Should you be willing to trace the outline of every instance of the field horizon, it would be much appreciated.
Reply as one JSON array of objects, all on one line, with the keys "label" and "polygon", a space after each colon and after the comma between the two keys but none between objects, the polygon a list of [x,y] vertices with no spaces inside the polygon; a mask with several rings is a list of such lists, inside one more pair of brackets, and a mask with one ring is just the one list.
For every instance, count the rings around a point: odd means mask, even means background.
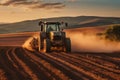
[{"label": "field horizon", "polygon": [[23,21],[14,23],[8,23],[0,24],[0,34],[7,33],[12,33],[21,32],[25,32],[34,31],[32,32],[36,31],[40,31],[39,30],[38,22],[41,20],[42,21],[51,21],[58,22],[56,21],[61,22],[67,22],[69,24],[68,27],[63,27],[66,29],[78,28],[87,27],[101,27],[105,26],[105,27],[116,24],[120,24],[120,18],[118,17],[107,17],[91,16],[79,16],[75,17],[62,17],[46,18],[42,19],[30,20]]}]

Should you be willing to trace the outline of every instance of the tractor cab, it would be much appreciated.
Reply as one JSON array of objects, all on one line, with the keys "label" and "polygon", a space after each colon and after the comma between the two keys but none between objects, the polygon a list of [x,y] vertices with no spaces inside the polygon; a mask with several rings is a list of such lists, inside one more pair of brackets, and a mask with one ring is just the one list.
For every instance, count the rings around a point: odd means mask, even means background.
[{"label": "tractor cab", "polygon": [[43,22],[45,23],[41,22],[39,23],[40,25],[40,31],[48,33],[52,31],[61,31],[62,30],[61,27],[61,23],[57,22]]}]

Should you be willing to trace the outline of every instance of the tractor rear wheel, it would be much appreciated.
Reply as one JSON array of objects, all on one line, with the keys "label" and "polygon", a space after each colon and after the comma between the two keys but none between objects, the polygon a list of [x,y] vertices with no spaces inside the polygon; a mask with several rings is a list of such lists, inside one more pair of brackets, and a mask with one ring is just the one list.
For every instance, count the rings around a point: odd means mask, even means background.
[{"label": "tractor rear wheel", "polygon": [[65,47],[66,51],[65,49],[66,52],[71,52],[71,42],[70,38],[66,38],[65,45],[66,43]]},{"label": "tractor rear wheel", "polygon": [[40,53],[41,49],[41,44],[40,37],[38,37],[38,50]]},{"label": "tractor rear wheel", "polygon": [[49,52],[51,51],[51,43],[49,39],[45,39],[44,42],[43,48],[43,52],[46,52],[44,53]]}]

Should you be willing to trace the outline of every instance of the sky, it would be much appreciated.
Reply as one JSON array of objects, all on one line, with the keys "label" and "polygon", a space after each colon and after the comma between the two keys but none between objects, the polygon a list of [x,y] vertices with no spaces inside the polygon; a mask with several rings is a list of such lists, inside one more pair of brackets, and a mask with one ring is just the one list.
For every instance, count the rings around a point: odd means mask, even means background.
[{"label": "sky", "polygon": [[10,23],[22,21],[27,20],[31,20],[45,18],[56,17],[73,16],[96,16],[113,17],[120,17],[120,0],[0,0],[0,23]]}]

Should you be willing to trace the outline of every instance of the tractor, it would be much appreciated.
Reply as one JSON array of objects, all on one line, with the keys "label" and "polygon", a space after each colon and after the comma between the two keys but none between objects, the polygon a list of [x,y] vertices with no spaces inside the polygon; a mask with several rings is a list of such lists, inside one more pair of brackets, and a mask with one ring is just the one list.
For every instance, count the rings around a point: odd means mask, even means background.
[{"label": "tractor", "polygon": [[64,32],[62,27],[61,27],[64,23],[67,28],[67,23],[60,22],[62,23],[58,22],[44,22],[40,21],[39,24],[40,28],[40,32],[39,37],[37,37],[36,41],[35,39],[35,43],[34,47],[36,50],[41,52],[41,51],[46,53],[47,52],[58,51],[67,52],[71,52],[71,43],[70,38],[66,38],[66,36],[65,32]]}]

